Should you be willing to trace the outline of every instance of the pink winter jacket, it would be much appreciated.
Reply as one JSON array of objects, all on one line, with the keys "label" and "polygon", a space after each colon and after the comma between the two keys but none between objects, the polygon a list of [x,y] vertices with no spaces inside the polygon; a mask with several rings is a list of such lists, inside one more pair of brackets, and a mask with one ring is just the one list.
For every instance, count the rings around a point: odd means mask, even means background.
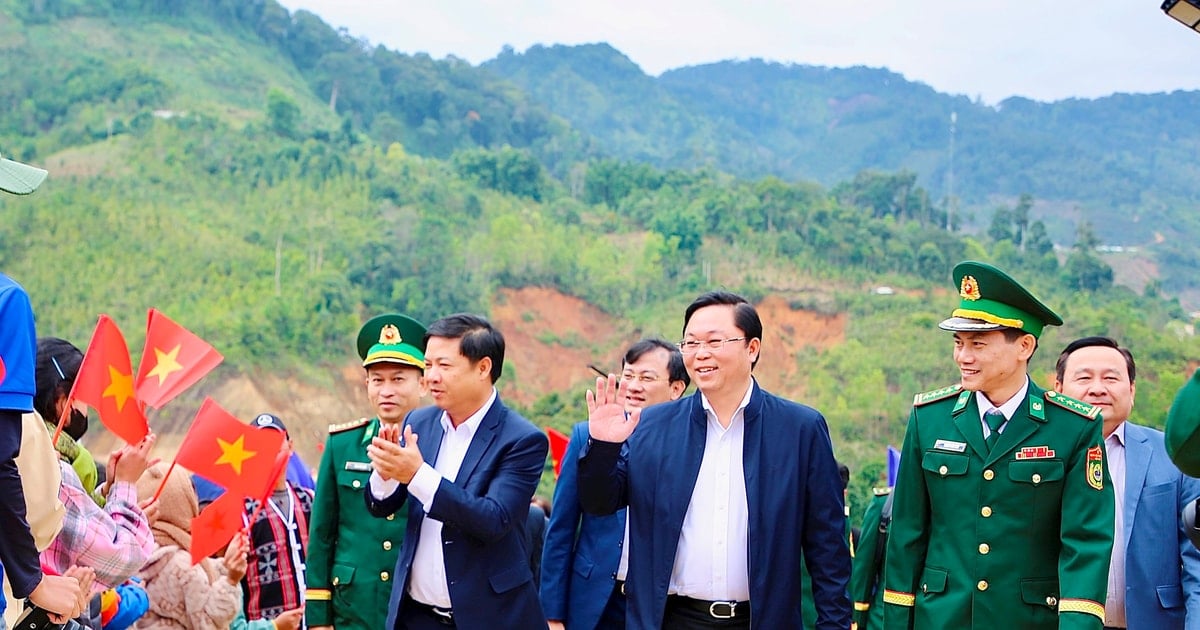
[{"label": "pink winter jacket", "polygon": [[206,558],[198,565],[192,566],[189,552],[173,544],[157,548],[140,573],[150,600],[150,609],[137,623],[138,630],[211,630],[228,628],[242,605],[241,587],[231,583],[224,577],[217,560]]}]

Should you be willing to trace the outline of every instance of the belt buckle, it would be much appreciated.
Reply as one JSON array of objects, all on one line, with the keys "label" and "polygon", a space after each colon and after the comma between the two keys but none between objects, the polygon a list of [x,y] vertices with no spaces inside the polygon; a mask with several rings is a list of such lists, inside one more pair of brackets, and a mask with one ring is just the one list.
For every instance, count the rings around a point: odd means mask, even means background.
[{"label": "belt buckle", "polygon": [[431,606],[430,609],[439,619],[439,621],[447,625],[454,624],[454,618],[452,609],[442,609],[437,607]]},{"label": "belt buckle", "polygon": [[[711,602],[709,608],[709,612],[710,616],[716,619],[730,619],[735,618],[737,602]],[[722,614],[718,612],[718,606],[728,606],[729,609],[727,614]]]}]

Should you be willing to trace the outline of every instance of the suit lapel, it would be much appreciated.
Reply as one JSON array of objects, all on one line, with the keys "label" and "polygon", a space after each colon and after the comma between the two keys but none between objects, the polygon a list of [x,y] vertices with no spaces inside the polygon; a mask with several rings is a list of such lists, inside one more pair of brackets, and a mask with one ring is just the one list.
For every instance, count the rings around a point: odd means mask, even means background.
[{"label": "suit lapel", "polygon": [[684,431],[685,448],[681,450],[681,460],[674,463],[683,472],[678,486],[682,491],[670,493],[671,504],[670,514],[672,526],[677,536],[682,526],[698,476],[705,448],[708,418],[701,401],[701,395],[698,390],[691,399],[691,413]]},{"label": "suit lapel", "polygon": [[[1044,411],[1042,410],[1044,391],[1030,380],[1025,398],[1005,427],[994,449],[985,459],[985,465],[990,466],[1006,455],[1032,435],[1045,423]],[[1035,413],[1031,408],[1031,401],[1037,401],[1039,412]]]},{"label": "suit lapel", "polygon": [[1123,533],[1125,541],[1125,548],[1128,549],[1129,539],[1134,518],[1152,456],[1153,450],[1147,440],[1147,436],[1136,429],[1133,425],[1125,423],[1125,475],[1123,515]]},{"label": "suit lapel", "polygon": [[483,457],[499,429],[502,419],[507,411],[498,397],[484,417],[472,438],[454,482],[458,486],[465,487],[472,473]]},{"label": "suit lapel", "polygon": [[964,440],[979,457],[986,460],[988,456],[988,450],[982,434],[982,426],[974,393],[971,392],[966,406],[954,414],[954,423]]},{"label": "suit lapel", "polygon": [[441,421],[442,411],[435,407],[431,407],[427,416],[429,422],[423,422],[424,418],[414,418],[413,430],[418,436],[418,447],[422,455],[423,460],[431,466],[435,466],[437,457],[443,437],[444,432]]},{"label": "suit lapel", "polygon": [[[764,423],[761,418],[763,399],[760,388],[755,384],[755,390],[744,413],[743,471],[748,511],[751,521],[747,532],[764,532],[761,522],[755,522],[755,517],[763,510],[755,510],[756,506],[763,505],[759,474],[764,435]],[[750,545],[753,549],[753,540]]]}]

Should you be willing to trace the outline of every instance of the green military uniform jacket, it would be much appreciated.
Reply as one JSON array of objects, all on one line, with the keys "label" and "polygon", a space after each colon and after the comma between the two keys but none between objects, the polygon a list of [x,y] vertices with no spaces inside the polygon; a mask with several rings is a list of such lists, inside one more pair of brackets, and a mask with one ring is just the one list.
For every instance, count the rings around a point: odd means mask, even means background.
[{"label": "green military uniform jacket", "polygon": [[883,568],[881,560],[884,556],[881,544],[886,544],[886,538],[881,538],[880,525],[883,507],[892,492],[890,488],[875,489],[875,496],[869,504],[864,513],[859,542],[853,562],[853,567],[849,586],[851,599],[854,603],[854,621],[858,630],[883,630],[883,584],[880,578]]},{"label": "green military uniform jacket", "polygon": [[375,518],[368,513],[363,495],[372,469],[365,450],[381,425],[378,419],[364,419],[331,427],[318,472],[307,551],[305,619],[308,627],[332,625],[339,630],[378,630],[386,626],[387,604],[392,588],[391,576],[405,532],[406,518],[403,512],[386,518]]},{"label": "green military uniform jacket", "polygon": [[916,396],[907,428],[893,508],[884,573],[885,627],[890,630],[960,628],[1101,629],[1114,527],[1114,498],[1102,447],[1102,425],[1097,408],[1029,383],[1027,394],[990,453],[986,447],[975,394],[956,386]]}]

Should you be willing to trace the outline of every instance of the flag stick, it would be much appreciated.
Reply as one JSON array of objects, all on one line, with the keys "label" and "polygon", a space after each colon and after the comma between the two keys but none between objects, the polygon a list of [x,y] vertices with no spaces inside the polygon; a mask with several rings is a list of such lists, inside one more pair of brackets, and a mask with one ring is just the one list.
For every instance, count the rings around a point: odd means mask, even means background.
[{"label": "flag stick", "polygon": [[65,423],[73,408],[73,399],[69,396],[68,396],[65,407],[58,420],[55,431],[52,437],[51,444],[57,449],[57,444],[65,425]]},{"label": "flag stick", "polygon": [[271,483],[265,491],[263,497],[257,497],[258,504],[248,520],[245,531],[248,533],[257,516],[265,505],[278,480],[279,476],[283,473],[291,454],[291,447],[285,438],[284,447],[280,454],[279,460],[276,464],[271,477]]},{"label": "flag stick", "polygon": [[176,459],[173,459],[167,471],[153,496],[152,501],[157,501],[166,485],[170,475],[176,466]]}]

